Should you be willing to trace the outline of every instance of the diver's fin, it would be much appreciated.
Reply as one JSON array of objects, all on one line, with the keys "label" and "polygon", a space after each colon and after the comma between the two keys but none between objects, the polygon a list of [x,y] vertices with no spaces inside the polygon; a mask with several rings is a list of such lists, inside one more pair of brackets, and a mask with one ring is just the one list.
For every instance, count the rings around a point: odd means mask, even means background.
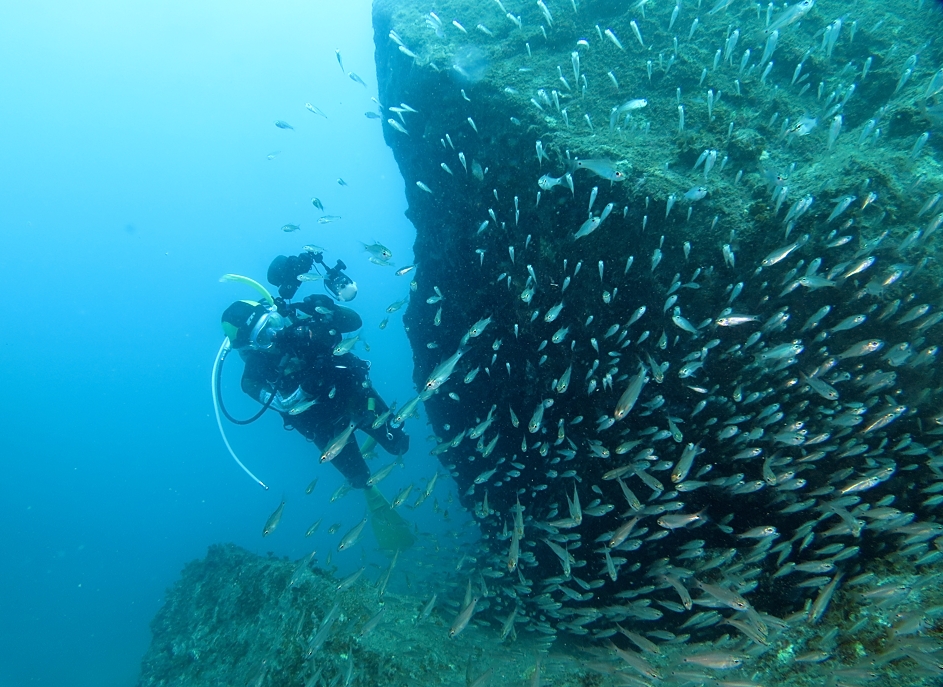
[{"label": "diver's fin", "polygon": [[376,486],[372,486],[363,490],[370,513],[370,523],[381,549],[391,552],[400,551],[411,547],[414,543],[415,539],[406,520],[394,511]]},{"label": "diver's fin", "polygon": [[376,439],[369,435],[367,435],[360,447],[362,455],[370,454],[377,445]]}]

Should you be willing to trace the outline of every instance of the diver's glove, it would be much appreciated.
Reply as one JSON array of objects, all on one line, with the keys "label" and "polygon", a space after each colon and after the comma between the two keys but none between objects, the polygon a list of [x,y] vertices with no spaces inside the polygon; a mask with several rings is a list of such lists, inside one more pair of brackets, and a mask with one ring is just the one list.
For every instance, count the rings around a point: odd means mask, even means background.
[{"label": "diver's glove", "polygon": [[285,299],[277,295],[273,300],[275,306],[278,313],[284,317],[290,317],[294,315],[294,307],[287,303]]},{"label": "diver's glove", "polygon": [[[309,400],[309,396],[299,387],[290,395],[284,398],[280,392],[276,392],[276,397],[272,402],[270,407],[278,412],[289,413],[295,408],[305,403]],[[268,403],[272,394],[263,390],[260,394],[260,400],[263,404]]]}]

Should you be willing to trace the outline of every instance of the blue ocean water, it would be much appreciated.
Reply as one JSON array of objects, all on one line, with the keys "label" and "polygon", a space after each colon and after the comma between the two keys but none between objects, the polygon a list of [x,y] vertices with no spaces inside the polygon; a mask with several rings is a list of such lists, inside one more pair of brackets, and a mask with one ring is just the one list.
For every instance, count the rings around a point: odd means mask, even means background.
[{"label": "blue ocean water", "polygon": [[[247,3],[38,2],[0,6],[0,243],[0,284],[6,299],[0,354],[4,390],[1,415],[3,559],[0,576],[0,685],[55,684],[110,686],[133,684],[150,637],[148,624],[184,562],[203,555],[208,545],[229,540],[256,552],[301,557],[316,547],[329,524],[340,521],[345,529],[363,516],[363,502],[355,495],[327,504],[341,480],[334,469],[317,465],[313,447],[270,414],[251,426],[227,428],[239,456],[271,487],[267,492],[251,482],[228,456],[217,432],[210,395],[210,370],[221,340],[220,313],[232,300],[254,296],[246,287],[217,280],[230,271],[263,280],[270,259],[311,243],[327,248],[326,259],[343,258],[361,291],[354,305],[362,317],[374,384],[387,401],[412,396],[412,360],[398,311],[381,332],[386,306],[408,295],[408,279],[368,262],[359,241],[380,241],[392,249],[397,267],[410,264],[414,229],[404,217],[403,183],[376,120],[366,118],[376,92],[369,1]],[[423,441],[423,422],[411,421],[407,470],[397,470],[382,487],[388,495],[437,469]],[[257,407],[237,389],[241,362],[232,355],[225,371],[224,394],[234,415],[249,416]],[[264,540],[261,526],[283,497],[288,501],[280,529]],[[320,226],[312,196],[341,221]],[[335,59],[335,48],[368,87],[349,80]],[[305,539],[307,527],[324,516],[319,534]],[[321,477],[313,496],[303,494],[313,477]],[[323,110],[327,120],[304,109],[306,101]],[[306,284],[300,294],[320,292],[319,284]],[[302,226],[299,232],[281,232],[288,222]],[[295,130],[278,129],[275,120],[286,120]],[[334,558],[341,568],[361,563]]]}]

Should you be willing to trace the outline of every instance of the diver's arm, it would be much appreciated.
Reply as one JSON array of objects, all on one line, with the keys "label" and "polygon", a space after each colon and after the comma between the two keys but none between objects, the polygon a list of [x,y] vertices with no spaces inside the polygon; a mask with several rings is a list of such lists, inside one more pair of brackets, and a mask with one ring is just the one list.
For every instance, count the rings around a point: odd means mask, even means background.
[{"label": "diver's arm", "polygon": [[245,355],[245,366],[241,381],[242,390],[252,398],[262,403],[266,402],[272,392],[272,385],[265,380],[277,377],[277,369],[257,353]]},{"label": "diver's arm", "polygon": [[333,321],[337,330],[342,333],[347,333],[355,331],[361,328],[363,324],[362,319],[356,311],[342,306],[334,306],[335,309]]},{"label": "diver's arm", "polygon": [[319,307],[331,310],[335,307],[332,300],[328,296],[319,294],[313,294],[305,297],[301,302],[292,304],[292,308],[305,314],[312,317],[320,316],[316,309]]},{"label": "diver's arm", "polygon": [[264,403],[262,399],[264,391],[266,398],[270,391],[264,381],[248,374],[248,368],[242,377],[241,384],[242,390],[249,396],[254,399]]},{"label": "diver's arm", "polygon": [[266,381],[268,373],[278,375],[278,370],[271,365],[262,364],[250,369],[248,363],[242,379],[243,391],[258,402],[268,406],[277,411],[283,413],[289,412],[300,405],[308,402],[313,398],[301,386],[292,384],[290,378],[282,378],[273,382]]},{"label": "diver's arm", "polygon": [[364,459],[356,439],[352,435],[349,441],[331,463],[347,479],[351,486],[357,489],[365,489],[370,475],[370,471]]},{"label": "diver's arm", "polygon": [[[330,322],[331,326],[339,332],[344,333],[352,332],[362,327],[362,320],[357,312],[351,309],[336,305],[327,295],[316,294],[305,297],[302,302],[293,304],[293,308],[305,314],[324,322]],[[323,313],[324,309],[331,313]],[[323,312],[318,312],[319,307]]]}]

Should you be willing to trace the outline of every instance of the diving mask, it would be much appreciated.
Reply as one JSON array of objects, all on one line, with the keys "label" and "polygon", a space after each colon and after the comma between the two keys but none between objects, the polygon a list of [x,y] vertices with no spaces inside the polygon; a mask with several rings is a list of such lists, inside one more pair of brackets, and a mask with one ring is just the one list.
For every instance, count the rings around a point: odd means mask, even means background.
[{"label": "diving mask", "polygon": [[276,335],[286,327],[286,321],[276,310],[269,310],[261,315],[252,330],[249,337],[249,347],[255,350],[266,350],[274,346]]}]

